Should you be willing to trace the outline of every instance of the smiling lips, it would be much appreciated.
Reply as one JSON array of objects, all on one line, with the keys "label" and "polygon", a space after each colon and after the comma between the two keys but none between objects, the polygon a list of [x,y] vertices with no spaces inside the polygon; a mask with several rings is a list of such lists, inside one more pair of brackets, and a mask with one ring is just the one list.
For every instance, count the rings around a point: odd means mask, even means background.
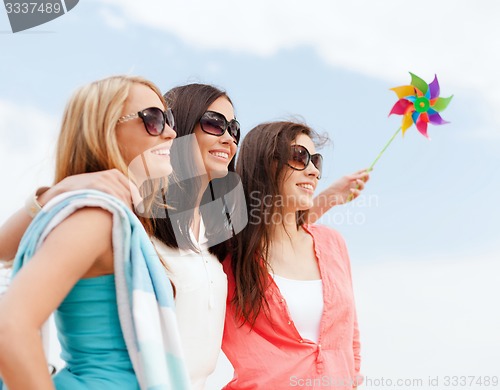
[{"label": "smiling lips", "polygon": [[306,183],[300,183],[298,184],[297,185],[297,186],[305,189],[310,191],[314,191],[314,186],[312,184]]},{"label": "smiling lips", "polygon": [[221,158],[225,160],[228,160],[229,158],[229,153],[225,151],[213,150],[215,151],[209,151],[210,154],[216,157]]},{"label": "smiling lips", "polygon": [[159,149],[156,149],[151,151],[151,153],[162,156],[169,156],[170,154],[170,148],[163,148]]}]

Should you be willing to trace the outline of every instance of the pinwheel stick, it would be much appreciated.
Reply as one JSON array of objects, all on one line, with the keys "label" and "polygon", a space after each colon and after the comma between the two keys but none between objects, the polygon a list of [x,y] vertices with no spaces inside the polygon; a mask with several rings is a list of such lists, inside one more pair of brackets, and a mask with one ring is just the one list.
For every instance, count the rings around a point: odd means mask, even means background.
[{"label": "pinwheel stick", "polygon": [[367,172],[368,172],[372,171],[374,166],[381,157],[385,151],[395,138],[398,134],[401,131],[402,127],[399,127],[399,128],[394,134],[381,151],[371,165],[367,170]]},{"label": "pinwheel stick", "polygon": [[[436,74],[433,81],[429,84],[419,77],[410,72],[411,77],[411,81],[410,85],[404,85],[390,89],[395,92],[399,99],[392,108],[389,114],[403,115],[402,124],[390,139],[367,170],[369,173],[401,130],[405,135],[406,130],[414,124],[419,132],[424,136],[429,139],[427,132],[428,123],[435,125],[442,125],[448,123],[439,115],[448,105],[453,97],[453,95],[447,98],[440,97],[440,87]],[[346,200],[346,203],[351,201],[355,197],[352,192]],[[355,189],[360,189],[358,184]]]},{"label": "pinwheel stick", "polygon": [[[377,162],[381,157],[385,151],[402,129],[402,127],[399,127],[398,129],[390,139],[378,155],[370,166],[366,171],[370,173]],[[351,193],[348,197],[346,201],[346,203],[350,202],[353,198],[353,194]],[[359,189],[359,185],[357,185],[355,189]]]}]

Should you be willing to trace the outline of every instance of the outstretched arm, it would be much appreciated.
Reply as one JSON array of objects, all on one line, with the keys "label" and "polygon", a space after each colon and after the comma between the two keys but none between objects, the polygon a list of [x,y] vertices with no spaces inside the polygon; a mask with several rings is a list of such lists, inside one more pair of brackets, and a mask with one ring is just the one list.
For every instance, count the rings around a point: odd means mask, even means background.
[{"label": "outstretched arm", "polygon": [[55,227],[33,257],[14,278],[10,287],[0,300],[0,351],[0,374],[10,390],[23,389],[54,389],[48,370],[40,336],[40,328],[50,315],[59,305],[79,279],[86,276],[113,272],[113,263],[111,238],[112,216],[106,211],[96,208],[86,208],[77,211]]},{"label": "outstretched arm", "polygon": [[[56,196],[65,192],[83,189],[93,189],[105,192],[121,200],[130,207],[132,203],[130,189],[129,181],[126,176],[116,169],[92,173],[82,174],[71,176],[64,179],[40,195],[37,200],[41,206],[45,205],[47,202]],[[8,219],[0,228],[0,260],[10,260],[14,258],[18,248],[21,239],[32,219],[24,208],[19,210]]]},{"label": "outstretched arm", "polygon": [[345,176],[334,182],[326,189],[314,198],[314,206],[309,210],[308,217],[308,223],[314,223],[324,214],[333,207],[339,205],[346,203],[358,197],[361,192],[364,188],[365,184],[369,179],[369,175],[368,170],[364,169]]}]

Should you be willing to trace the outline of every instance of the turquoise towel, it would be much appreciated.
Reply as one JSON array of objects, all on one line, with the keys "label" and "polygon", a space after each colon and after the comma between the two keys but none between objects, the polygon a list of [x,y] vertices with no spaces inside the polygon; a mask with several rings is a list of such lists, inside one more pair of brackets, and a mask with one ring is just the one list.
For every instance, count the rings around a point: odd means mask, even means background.
[{"label": "turquoise towel", "polygon": [[190,388],[189,378],[182,356],[182,348],[175,313],[175,307],[172,288],[164,269],[152,244],[140,221],[122,202],[102,192],[91,190],[85,190],[65,193],[51,200],[35,218],[22,239],[13,266],[13,278],[25,262],[30,259],[53,228],[78,209],[84,207],[99,207],[113,213],[113,244],[115,275],[118,309],[121,327],[132,364],[141,388],[145,390],[181,390]]}]

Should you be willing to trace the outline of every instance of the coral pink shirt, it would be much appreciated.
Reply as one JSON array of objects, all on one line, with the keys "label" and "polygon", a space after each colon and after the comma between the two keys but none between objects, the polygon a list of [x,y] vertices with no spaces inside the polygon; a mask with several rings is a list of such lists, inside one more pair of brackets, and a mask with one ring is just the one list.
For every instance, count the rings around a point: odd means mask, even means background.
[{"label": "coral pink shirt", "polygon": [[248,322],[241,326],[241,321],[235,319],[234,310],[230,302],[233,297],[235,285],[228,257],[223,263],[224,269],[228,277],[228,294],[225,325],[222,348],[235,370],[233,380],[223,388],[227,390],[240,389],[288,389],[292,387],[310,389],[351,389],[362,382],[362,377],[359,373],[360,367],[360,348],[358,327],[352,286],[350,262],[345,242],[339,233],[327,227],[319,225],[303,225],[304,230],[312,236],[314,243],[314,248],[323,284],[324,309],[321,320],[318,343],[302,338],[295,327],[285,301],[271,276],[266,296],[270,307],[270,317],[272,324],[261,311],[252,330]]}]

